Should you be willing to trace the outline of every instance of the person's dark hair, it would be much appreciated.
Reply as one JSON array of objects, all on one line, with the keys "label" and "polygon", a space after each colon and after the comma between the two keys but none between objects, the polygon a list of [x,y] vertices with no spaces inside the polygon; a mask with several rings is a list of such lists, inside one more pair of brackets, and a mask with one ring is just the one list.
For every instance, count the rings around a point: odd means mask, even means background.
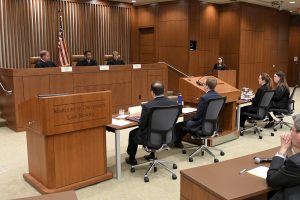
[{"label": "person's dark hair", "polygon": [[277,86],[277,88],[280,87],[284,87],[288,88],[288,85],[286,79],[285,73],[282,71],[277,71],[275,74],[280,78],[278,83],[277,84],[276,88]]},{"label": "person's dark hair", "polygon": [[206,84],[210,90],[214,90],[217,84],[217,80],[215,78],[211,77],[209,77],[208,79],[207,77]]},{"label": "person's dark hair", "polygon": [[91,50],[86,50],[85,52],[84,50],[84,55],[88,54],[86,53],[91,53]]},{"label": "person's dark hair", "polygon": [[151,89],[156,96],[163,95],[164,93],[164,87],[163,83],[159,81],[156,81],[151,84]]},{"label": "person's dark hair", "polygon": [[264,80],[266,85],[267,85],[267,86],[270,91],[273,87],[273,82],[269,75],[266,73],[261,73],[260,75],[262,80]]},{"label": "person's dark hair", "polygon": [[50,53],[46,50],[42,50],[41,52],[40,50],[40,56],[41,58],[47,54],[48,53]]}]

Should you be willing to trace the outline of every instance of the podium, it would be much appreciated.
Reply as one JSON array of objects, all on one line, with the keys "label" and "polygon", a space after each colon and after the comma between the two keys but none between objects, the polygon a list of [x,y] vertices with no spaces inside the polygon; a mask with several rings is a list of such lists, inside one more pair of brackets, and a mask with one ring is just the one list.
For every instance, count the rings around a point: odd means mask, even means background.
[{"label": "podium", "polygon": [[[221,96],[226,96],[226,102],[220,114],[219,121],[219,128],[223,129],[219,136],[213,138],[208,141],[208,146],[213,146],[227,142],[231,140],[239,138],[239,133],[236,127],[236,106],[237,101],[240,96],[241,92],[236,88],[225,82],[217,78],[217,85],[215,89]],[[204,86],[197,85],[197,81],[199,80],[204,83],[209,76],[205,76],[203,77],[199,77],[181,78],[179,81],[179,92],[182,94],[184,103],[186,105],[194,107],[198,107],[197,106],[199,102],[199,98],[205,94]]]},{"label": "podium", "polygon": [[40,192],[44,194],[77,189],[112,178],[112,173],[107,170],[106,143],[106,125],[111,123],[112,110],[111,95],[110,91],[86,93],[68,95],[47,95],[31,98],[20,105],[21,117],[27,121],[26,132],[28,156],[28,162],[29,172],[23,175],[24,179]]},{"label": "podium", "polygon": [[214,70],[213,72],[213,76],[214,76],[222,80],[230,85],[234,86],[234,87],[238,86],[236,84],[236,70]]}]

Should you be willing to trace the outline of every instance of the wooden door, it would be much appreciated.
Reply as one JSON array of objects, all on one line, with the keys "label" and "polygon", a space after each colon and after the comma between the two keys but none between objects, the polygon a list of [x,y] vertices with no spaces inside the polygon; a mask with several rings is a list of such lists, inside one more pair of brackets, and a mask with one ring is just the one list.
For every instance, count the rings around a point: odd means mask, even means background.
[{"label": "wooden door", "polygon": [[140,28],[139,31],[139,59],[140,63],[152,63],[156,62],[155,53],[155,46],[154,48],[155,40],[154,33],[154,29],[153,27],[151,28]]}]

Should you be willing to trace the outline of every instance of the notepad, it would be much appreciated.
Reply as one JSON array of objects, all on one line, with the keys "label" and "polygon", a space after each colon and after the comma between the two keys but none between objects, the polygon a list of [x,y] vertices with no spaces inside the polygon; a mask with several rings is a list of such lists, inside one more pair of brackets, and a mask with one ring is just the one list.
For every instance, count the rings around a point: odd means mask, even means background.
[{"label": "notepad", "polygon": [[130,115],[120,115],[114,118],[118,119],[124,119]]},{"label": "notepad", "polygon": [[249,173],[258,177],[266,179],[268,170],[269,170],[269,168],[264,166],[260,166],[258,167],[257,167],[253,169],[246,171]]},{"label": "notepad", "polygon": [[190,108],[192,107],[188,108],[184,108],[182,109],[182,113],[185,114],[189,113],[194,112],[198,109],[194,108]]},{"label": "notepad", "polygon": [[118,126],[124,126],[129,124],[132,123],[132,122],[120,119],[121,120],[116,119],[112,119],[112,124]]}]

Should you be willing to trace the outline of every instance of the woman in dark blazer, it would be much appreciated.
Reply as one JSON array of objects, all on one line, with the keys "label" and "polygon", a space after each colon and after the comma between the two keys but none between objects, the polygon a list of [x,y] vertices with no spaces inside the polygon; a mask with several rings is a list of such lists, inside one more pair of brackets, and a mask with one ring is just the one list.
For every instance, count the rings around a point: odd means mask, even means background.
[{"label": "woman in dark blazer", "polygon": [[[241,112],[256,113],[257,111],[257,107],[262,96],[264,92],[272,89],[273,82],[269,75],[266,73],[262,73],[259,75],[258,82],[260,86],[257,91],[254,98],[251,100],[252,104],[252,105],[245,107],[242,108]],[[240,120],[240,127],[244,127],[247,117],[248,116],[241,115]]]},{"label": "woman in dark blazer", "polygon": [[223,57],[219,57],[218,60],[218,64],[217,62],[214,66],[214,70],[223,70],[227,69],[227,67],[225,63],[224,62],[224,58]]},{"label": "woman in dark blazer", "polygon": [[[288,85],[286,79],[285,73],[281,71],[279,71],[274,74],[274,82],[277,84],[274,96],[273,96],[271,104],[271,108],[282,109],[288,109],[289,105],[289,99],[290,93]],[[266,128],[267,128],[273,127],[274,123],[274,120],[270,113],[268,114],[269,122],[265,127]]]}]

